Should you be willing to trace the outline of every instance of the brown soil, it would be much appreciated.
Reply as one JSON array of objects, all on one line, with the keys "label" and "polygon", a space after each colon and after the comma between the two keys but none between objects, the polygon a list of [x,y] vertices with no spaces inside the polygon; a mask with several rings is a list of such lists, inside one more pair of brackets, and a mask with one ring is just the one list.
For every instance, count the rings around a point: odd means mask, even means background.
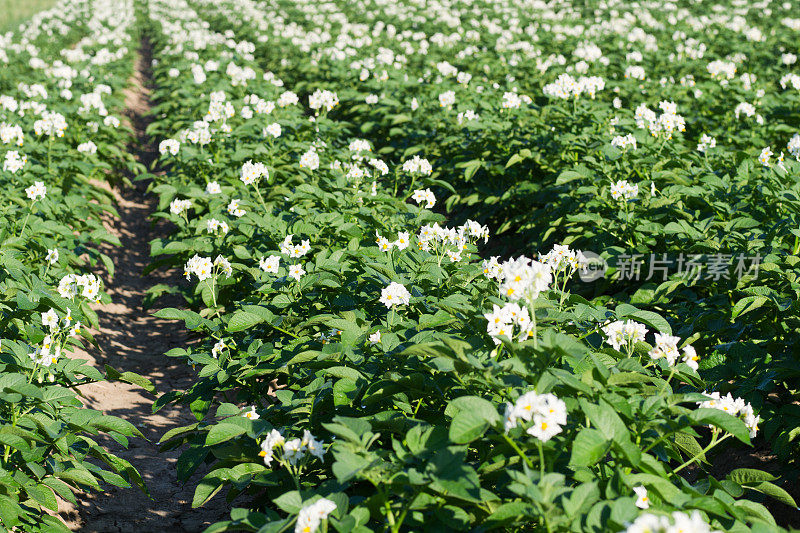
[{"label": "brown soil", "polygon": [[[61,501],[60,515],[72,530],[90,532],[199,532],[212,523],[229,518],[230,504],[218,497],[199,510],[191,507],[192,496],[200,474],[185,484],[176,479],[176,463],[181,451],[160,453],[156,443],[166,431],[196,421],[188,410],[170,406],[153,415],[152,406],[155,397],[136,386],[118,383],[98,383],[81,388],[87,406],[124,419],[137,426],[148,440],[132,439],[127,450],[108,437],[100,440],[109,450],[131,462],[141,474],[151,494],[151,499],[136,488],[123,489],[107,485],[105,492],[78,495],[78,507]],[[116,276],[104,280],[113,303],[96,306],[101,329],[93,332],[99,345],[74,356],[87,359],[98,367],[108,364],[119,370],[136,372],[152,380],[158,394],[173,390],[184,390],[192,382],[192,372],[184,363],[162,355],[169,349],[186,344],[186,337],[175,323],[156,318],[142,307],[145,290],[156,284],[177,281],[163,274],[142,274],[149,262],[149,241],[164,234],[165,228],[149,222],[149,216],[155,209],[152,198],[145,193],[145,186],[140,183],[135,187],[113,188],[120,218],[108,218],[106,225],[122,241],[122,247],[107,246],[102,250],[112,258],[116,267]],[[149,59],[145,42],[126,99],[129,123],[134,129],[138,141],[129,148],[143,164],[149,165],[155,157],[155,148],[149,144],[145,131],[150,106],[147,87]]]}]

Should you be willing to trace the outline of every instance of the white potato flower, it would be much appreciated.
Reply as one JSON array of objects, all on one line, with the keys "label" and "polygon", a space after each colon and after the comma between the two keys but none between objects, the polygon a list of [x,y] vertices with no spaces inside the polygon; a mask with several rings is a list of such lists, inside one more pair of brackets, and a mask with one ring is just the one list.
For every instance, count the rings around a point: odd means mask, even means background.
[{"label": "white potato flower", "polygon": [[401,284],[394,282],[392,282],[381,291],[381,296],[379,301],[389,309],[403,305],[409,305],[411,293]]}]

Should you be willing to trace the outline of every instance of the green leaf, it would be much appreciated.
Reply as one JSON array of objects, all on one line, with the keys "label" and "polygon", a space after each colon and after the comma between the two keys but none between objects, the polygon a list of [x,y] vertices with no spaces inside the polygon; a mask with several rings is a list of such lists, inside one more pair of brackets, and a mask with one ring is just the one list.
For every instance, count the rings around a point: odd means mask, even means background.
[{"label": "green leaf", "polygon": [[732,309],[731,316],[734,320],[739,317],[756,309],[771,301],[767,298],[762,296],[748,296],[736,302]]},{"label": "green leaf", "polygon": [[470,180],[482,165],[482,161],[478,160],[474,160],[469,162],[465,166],[465,179]]},{"label": "green leaf", "polygon": [[242,331],[264,321],[264,319],[260,316],[250,312],[240,310],[235,313],[228,323],[227,328],[228,332],[235,332]]},{"label": "green leaf", "polygon": [[184,311],[179,309],[173,308],[163,308],[153,313],[154,316],[160,318],[168,320],[183,320],[185,315]]},{"label": "green leaf", "polygon": [[621,304],[615,308],[615,313],[618,318],[628,318],[640,322],[661,333],[672,334],[672,329],[668,322],[660,315],[654,312],[641,310],[629,304]]},{"label": "green leaf", "polygon": [[150,380],[136,373],[128,371],[124,372],[120,372],[106,364],[105,367],[107,378],[111,381],[119,381],[136,385],[152,393],[155,393],[155,386]]},{"label": "green leaf", "polygon": [[744,468],[740,468],[732,471],[727,475],[727,479],[733,481],[742,485],[762,482],[765,481],[773,481],[778,478],[766,472],[756,469]]},{"label": "green leaf", "polygon": [[459,411],[453,419],[450,426],[449,435],[451,441],[460,444],[465,444],[471,442],[481,436],[489,426],[488,422],[481,414],[469,411]]},{"label": "green leaf", "polygon": [[519,163],[525,159],[524,157],[519,154],[515,154],[510,157],[505,166],[505,169],[507,169],[514,165]]},{"label": "green leaf", "polygon": [[599,430],[592,428],[582,428],[578,434],[572,444],[572,451],[569,464],[573,467],[584,467],[596,464],[606,453],[609,447],[610,443]]},{"label": "green leaf", "polygon": [[698,408],[690,413],[689,417],[694,424],[706,424],[714,426],[727,432],[746,444],[750,444],[749,431],[742,420],[718,409],[708,408]]},{"label": "green leaf", "polygon": [[54,473],[56,477],[62,480],[75,483],[79,485],[88,486],[96,489],[100,489],[100,486],[96,478],[86,469],[72,468],[63,471]]},{"label": "green leaf", "polygon": [[55,495],[52,489],[46,485],[40,484],[34,482],[29,484],[24,487],[28,494],[41,505],[53,511],[58,511],[58,503]]},{"label": "green leaf", "polygon": [[294,490],[283,494],[272,500],[272,502],[280,509],[288,514],[295,514],[299,513],[303,506],[303,499],[298,491]]},{"label": "green leaf", "polygon": [[784,489],[774,484],[767,481],[763,481],[754,485],[747,485],[747,488],[760,492],[774,499],[792,507],[797,509],[797,505],[793,497]]},{"label": "green leaf", "polygon": [[206,437],[206,441],[205,442],[207,446],[213,446],[232,439],[245,433],[246,429],[243,427],[229,423],[222,422],[222,423],[212,426]]},{"label": "green leaf", "polygon": [[196,508],[202,506],[217,494],[224,486],[224,481],[228,479],[227,473],[228,469],[222,468],[213,471],[206,475],[199,483],[195,491],[191,507]]}]

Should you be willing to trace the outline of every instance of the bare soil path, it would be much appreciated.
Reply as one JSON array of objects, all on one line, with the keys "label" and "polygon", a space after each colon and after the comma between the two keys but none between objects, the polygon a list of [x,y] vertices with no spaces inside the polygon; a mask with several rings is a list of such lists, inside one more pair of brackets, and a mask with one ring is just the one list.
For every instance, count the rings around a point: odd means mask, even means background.
[{"label": "bare soil path", "polygon": [[[130,461],[141,474],[150,491],[151,499],[136,488],[124,489],[109,486],[105,493],[80,495],[78,508],[64,502],[61,514],[73,531],[94,532],[199,532],[211,523],[228,518],[230,506],[221,497],[198,509],[191,509],[191,503],[196,479],[184,485],[177,480],[176,467],[179,451],[159,453],[156,443],[167,430],[193,422],[194,418],[188,411],[172,406],[152,414],[154,396],[135,386],[117,383],[101,383],[82,388],[87,406],[126,419],[138,427],[148,440],[132,439],[127,450],[109,438],[101,441],[114,453]],[[120,247],[107,246],[103,251],[113,259],[116,269],[115,277],[104,281],[114,303],[97,306],[100,330],[93,332],[100,346],[75,356],[88,359],[100,368],[106,363],[121,371],[134,371],[152,380],[159,394],[175,389],[183,390],[192,381],[191,372],[185,364],[162,355],[169,349],[185,344],[186,338],[175,324],[152,316],[152,312],[143,310],[142,303],[145,292],[149,287],[169,280],[162,274],[142,274],[149,262],[149,241],[164,234],[164,227],[152,224],[148,217],[154,211],[153,198],[145,194],[146,186],[140,183],[135,187],[113,189],[120,218],[109,218],[105,223],[122,242]],[[145,134],[150,106],[148,95],[149,47],[145,41],[136,65],[136,71],[126,95],[128,118],[139,141],[129,148],[143,164],[149,165],[157,153]]]}]

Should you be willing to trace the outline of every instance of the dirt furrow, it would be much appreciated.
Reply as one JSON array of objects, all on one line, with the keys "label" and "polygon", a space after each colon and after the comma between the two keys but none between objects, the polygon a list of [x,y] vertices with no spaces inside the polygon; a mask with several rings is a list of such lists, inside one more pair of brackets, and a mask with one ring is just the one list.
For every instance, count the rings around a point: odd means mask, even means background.
[{"label": "dirt furrow", "polygon": [[[102,444],[129,461],[138,469],[149,489],[151,498],[135,488],[123,489],[107,485],[105,493],[80,495],[78,508],[64,502],[61,514],[73,531],[98,532],[137,532],[142,531],[197,532],[213,522],[227,518],[230,506],[220,499],[200,509],[191,509],[191,502],[196,479],[184,485],[177,480],[176,467],[179,451],[159,453],[156,443],[165,432],[172,428],[195,421],[189,411],[171,407],[152,414],[154,396],[135,386],[117,383],[101,383],[82,388],[87,406],[124,418],[138,427],[148,440],[134,439],[127,450],[111,439],[103,439]],[[155,284],[177,282],[159,273],[143,274],[149,260],[149,241],[164,234],[164,227],[151,222],[148,217],[154,209],[154,198],[145,194],[146,185],[140,182],[134,187],[122,187],[113,189],[120,217],[106,220],[108,228],[121,239],[122,247],[107,246],[103,251],[113,259],[117,271],[112,280],[106,276],[105,283],[113,303],[96,307],[101,330],[93,332],[100,346],[75,356],[89,359],[99,367],[106,363],[121,371],[134,371],[152,380],[159,394],[175,389],[183,390],[191,381],[191,372],[184,364],[162,355],[171,348],[185,344],[185,337],[174,323],[159,319],[143,309],[142,303],[146,290]],[[148,43],[144,41],[126,97],[128,119],[136,132],[137,142],[129,148],[143,164],[149,165],[157,153],[145,133],[150,107],[148,84],[150,59]]]}]

